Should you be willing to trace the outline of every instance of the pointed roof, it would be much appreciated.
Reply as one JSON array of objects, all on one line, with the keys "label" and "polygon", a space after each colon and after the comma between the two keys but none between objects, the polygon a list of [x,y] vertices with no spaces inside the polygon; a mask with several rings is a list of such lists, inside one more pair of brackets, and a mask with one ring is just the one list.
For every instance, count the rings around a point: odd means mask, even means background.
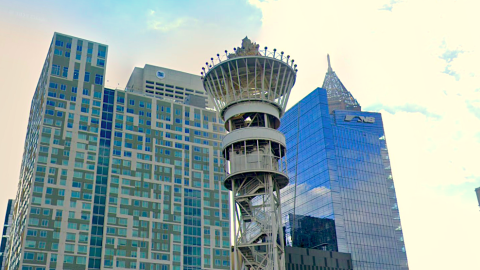
[{"label": "pointed roof", "polygon": [[361,106],[349,91],[345,87],[331,67],[330,58],[327,53],[328,69],[324,80],[322,88],[326,89],[327,93],[330,110],[332,111],[336,109],[350,110],[361,111]]}]

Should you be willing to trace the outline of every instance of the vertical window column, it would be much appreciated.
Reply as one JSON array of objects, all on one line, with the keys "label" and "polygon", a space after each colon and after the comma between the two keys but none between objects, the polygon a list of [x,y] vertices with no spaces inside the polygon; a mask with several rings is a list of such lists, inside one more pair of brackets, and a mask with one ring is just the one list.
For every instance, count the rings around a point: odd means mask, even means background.
[{"label": "vertical window column", "polygon": [[201,233],[202,229],[201,222],[201,190],[187,189],[187,187],[184,191],[184,244],[184,249],[183,258],[184,270],[201,270],[202,266],[201,247],[202,247],[201,238],[202,234]]},{"label": "vertical window column", "polygon": [[105,214],[106,197],[108,181],[109,162],[111,141],[112,125],[114,101],[115,91],[106,89],[104,91],[102,117],[101,123],[99,149],[97,167],[97,173],[95,185],[94,205],[93,210],[90,244],[88,269],[101,269],[101,261]]}]

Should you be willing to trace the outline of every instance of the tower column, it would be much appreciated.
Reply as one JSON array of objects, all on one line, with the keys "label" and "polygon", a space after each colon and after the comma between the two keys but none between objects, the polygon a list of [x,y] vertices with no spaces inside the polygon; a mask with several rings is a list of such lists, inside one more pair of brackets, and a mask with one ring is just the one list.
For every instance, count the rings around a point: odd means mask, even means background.
[{"label": "tower column", "polygon": [[290,57],[275,51],[259,50],[259,46],[245,38],[241,48],[236,48],[234,53],[223,56],[217,55],[218,61],[211,58],[211,64],[207,62],[202,75],[204,87],[214,102],[225,124],[225,129],[229,132],[222,141],[222,153],[225,160],[226,177],[223,185],[232,192],[232,199],[235,205],[233,222],[234,234],[234,270],[285,270],[284,244],[281,214],[280,189],[288,184],[286,157],[286,143],[284,135],[277,130],[280,125],[280,119],[284,112],[291,89],[294,85],[297,69]]}]

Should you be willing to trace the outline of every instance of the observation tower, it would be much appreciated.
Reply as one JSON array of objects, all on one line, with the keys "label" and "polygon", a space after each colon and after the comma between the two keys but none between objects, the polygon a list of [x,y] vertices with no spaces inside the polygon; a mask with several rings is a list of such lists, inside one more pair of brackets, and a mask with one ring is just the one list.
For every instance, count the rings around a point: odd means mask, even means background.
[{"label": "observation tower", "polygon": [[246,37],[242,42],[242,47],[235,48],[233,53],[218,54],[207,63],[202,72],[203,86],[212,99],[216,108],[225,124],[225,129],[229,132],[222,141],[222,153],[225,160],[226,177],[223,185],[232,192],[232,199],[235,204],[234,218],[230,221],[234,229],[234,270],[285,270],[284,243],[281,214],[280,190],[288,184],[285,136],[278,129],[292,88],[295,82],[297,70],[293,60],[283,52],[269,51],[265,48],[260,50],[258,45],[252,42]]}]

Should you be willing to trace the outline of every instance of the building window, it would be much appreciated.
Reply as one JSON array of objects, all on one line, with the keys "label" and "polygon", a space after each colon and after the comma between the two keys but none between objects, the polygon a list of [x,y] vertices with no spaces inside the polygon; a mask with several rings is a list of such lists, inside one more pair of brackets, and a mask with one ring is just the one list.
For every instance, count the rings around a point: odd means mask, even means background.
[{"label": "building window", "polygon": [[103,46],[99,46],[99,50],[97,56],[101,58],[105,58],[106,54],[106,48]]},{"label": "building window", "polygon": [[105,65],[105,60],[101,59],[97,59],[97,66],[104,67]]},{"label": "building window", "polygon": [[68,67],[63,67],[63,71],[62,76],[64,77],[68,77]]},{"label": "building window", "polygon": [[95,84],[102,85],[103,83],[103,76],[98,74],[96,74],[95,79]]},{"label": "building window", "polygon": [[60,74],[60,66],[58,65],[52,65],[52,68],[51,75],[54,75],[59,76]]},{"label": "building window", "polygon": [[84,80],[85,82],[89,82],[90,80],[90,73],[89,72],[85,72]]}]

